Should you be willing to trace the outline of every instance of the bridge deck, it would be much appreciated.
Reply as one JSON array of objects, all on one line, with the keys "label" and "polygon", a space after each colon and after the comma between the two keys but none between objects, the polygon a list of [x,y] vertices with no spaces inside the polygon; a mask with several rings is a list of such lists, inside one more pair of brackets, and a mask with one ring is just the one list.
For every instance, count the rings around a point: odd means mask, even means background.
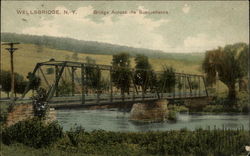
[{"label": "bridge deck", "polygon": [[[125,104],[132,103],[130,104],[141,102],[147,102],[154,101],[159,99],[157,95],[155,94],[147,94],[143,96],[141,95],[135,95],[137,96],[130,95],[122,97],[120,96],[122,95],[113,95],[112,99],[112,101],[108,95],[99,95],[99,98],[97,98],[97,95],[93,95],[85,96],[85,100],[83,104],[82,101],[81,96],[59,97],[55,97],[49,102],[50,106],[50,107],[57,108],[64,108],[83,107],[96,106],[100,105],[104,105]],[[192,95],[182,94],[174,95],[165,93],[165,94],[160,95],[162,99],[173,100],[189,99],[200,98],[205,98],[207,97],[205,93],[204,94],[196,95]]]}]

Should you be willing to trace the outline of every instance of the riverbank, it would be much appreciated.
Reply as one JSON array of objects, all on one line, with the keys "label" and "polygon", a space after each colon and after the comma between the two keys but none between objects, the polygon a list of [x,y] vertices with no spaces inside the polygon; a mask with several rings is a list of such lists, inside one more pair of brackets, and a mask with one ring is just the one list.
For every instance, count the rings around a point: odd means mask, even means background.
[{"label": "riverbank", "polygon": [[[80,127],[76,127],[64,133],[57,123],[52,123],[48,125],[44,125],[34,119],[30,121],[26,121],[10,127],[3,130],[1,139],[2,145],[2,155],[7,155],[9,156],[14,155],[18,152],[19,156],[44,155],[58,156],[61,155],[108,155],[172,155],[209,156],[228,155],[235,155],[246,154],[244,147],[250,144],[250,137],[249,132],[242,129],[236,129],[232,130],[226,129],[221,130],[217,129],[210,130],[206,129],[197,129],[194,131],[189,131],[184,129],[168,131],[158,132],[114,132],[99,130],[88,132]],[[22,131],[18,130],[22,124]]]}]

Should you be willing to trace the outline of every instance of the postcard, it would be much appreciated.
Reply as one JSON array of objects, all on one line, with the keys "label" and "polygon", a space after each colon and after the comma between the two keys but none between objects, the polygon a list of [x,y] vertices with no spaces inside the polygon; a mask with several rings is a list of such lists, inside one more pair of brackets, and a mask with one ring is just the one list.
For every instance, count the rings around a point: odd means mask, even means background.
[{"label": "postcard", "polygon": [[0,64],[0,95],[1,155],[18,155],[22,156],[47,155],[55,156],[68,155],[174,155],[209,156],[250,155],[250,120],[249,42],[249,2],[244,0],[240,1],[21,1],[3,0],[1,4],[1,41]]}]

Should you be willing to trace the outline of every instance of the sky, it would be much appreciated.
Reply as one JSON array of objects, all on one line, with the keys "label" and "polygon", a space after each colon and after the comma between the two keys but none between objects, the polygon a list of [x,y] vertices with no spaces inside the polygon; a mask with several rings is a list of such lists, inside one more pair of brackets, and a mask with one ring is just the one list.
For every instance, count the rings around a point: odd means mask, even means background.
[{"label": "sky", "polygon": [[[165,52],[203,52],[228,44],[232,44],[238,42],[244,42],[249,43],[249,1],[153,1],[139,1],[135,2],[115,1],[111,2],[103,1],[38,1],[2,1],[1,16],[1,32],[11,32],[21,34],[44,35],[50,36],[67,37],[82,40],[103,42],[134,47],[161,50]],[[58,10],[59,14],[20,14],[20,9],[30,13],[39,10]],[[139,10],[148,12],[157,11],[162,11],[166,13],[162,14],[139,14]],[[112,14],[112,11],[118,11],[122,12],[127,11],[127,14]],[[103,15],[99,12],[109,12],[109,14]],[[98,14],[93,13],[98,10]],[[69,15],[64,13],[68,11]]]}]

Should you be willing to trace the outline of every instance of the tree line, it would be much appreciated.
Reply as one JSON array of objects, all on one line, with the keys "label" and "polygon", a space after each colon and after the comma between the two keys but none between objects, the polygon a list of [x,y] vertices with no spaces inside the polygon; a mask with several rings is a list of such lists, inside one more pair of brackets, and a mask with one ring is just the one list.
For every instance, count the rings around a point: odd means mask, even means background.
[{"label": "tree line", "polygon": [[171,51],[167,53],[163,51],[159,50],[154,50],[141,48],[137,48],[106,43],[99,42],[95,41],[90,41],[80,40],[69,38],[58,37],[46,36],[42,36],[22,34],[10,33],[1,33],[1,41],[4,42],[18,42],[23,43],[32,44],[36,45],[36,52],[40,53],[44,51],[44,47],[47,47],[62,50],[66,50],[71,51],[77,53],[98,54],[102,54],[111,55],[120,53],[124,52],[128,53],[132,56],[136,56],[137,54],[141,54],[147,56],[151,58],[164,58],[173,59],[190,62],[200,62],[204,56],[204,54],[202,53],[194,53],[190,54],[182,53],[175,53],[171,52]]},{"label": "tree line", "polygon": [[[134,71],[131,71],[131,63],[130,61],[132,56],[128,53],[113,54],[112,65],[112,69],[111,78],[113,83],[116,88],[120,89],[122,95],[129,92],[130,88],[135,86],[140,87],[144,94],[148,89],[152,92],[170,92],[174,88],[176,83],[178,88],[182,88],[184,86],[175,77],[174,68],[163,65],[162,72],[158,74],[153,70],[151,65],[147,56],[138,54],[134,59],[136,64]],[[206,75],[207,85],[213,85],[216,81],[217,76],[228,88],[228,99],[232,100],[232,101],[236,99],[236,83],[240,84],[240,88],[244,88],[241,83],[246,79],[248,71],[249,45],[242,43],[237,43],[232,45],[228,45],[212,50],[210,50],[205,53],[205,57],[202,63],[202,69]],[[85,69],[87,80],[88,78],[87,85],[98,91],[108,87],[108,82],[102,78],[101,71],[98,67],[92,67],[90,66]],[[41,79],[30,72],[27,77],[28,81],[24,79],[22,75],[15,73],[15,93],[19,95],[23,93],[28,82],[30,82],[30,89],[35,90],[41,85]],[[9,71],[1,71],[1,81],[2,89],[8,96],[11,89],[11,75]],[[61,94],[66,94],[72,91],[70,87],[70,82],[62,81],[61,82],[58,89]],[[87,63],[95,64],[95,60],[89,57],[86,58]],[[51,74],[53,72],[50,68],[47,72]],[[197,87],[197,84],[191,84],[193,88]]]},{"label": "tree line", "polygon": [[[30,71],[26,77],[26,79],[21,75],[17,73],[14,73],[14,92],[16,97],[18,93],[19,94],[23,94],[25,91],[27,84],[30,83],[30,88],[33,92],[38,89],[41,84],[41,79],[38,77],[34,75],[33,75]],[[0,74],[1,78],[0,84],[2,87],[2,91],[4,91],[7,95],[8,99],[9,98],[9,94],[11,90],[11,73],[12,72],[3,70]]]}]

